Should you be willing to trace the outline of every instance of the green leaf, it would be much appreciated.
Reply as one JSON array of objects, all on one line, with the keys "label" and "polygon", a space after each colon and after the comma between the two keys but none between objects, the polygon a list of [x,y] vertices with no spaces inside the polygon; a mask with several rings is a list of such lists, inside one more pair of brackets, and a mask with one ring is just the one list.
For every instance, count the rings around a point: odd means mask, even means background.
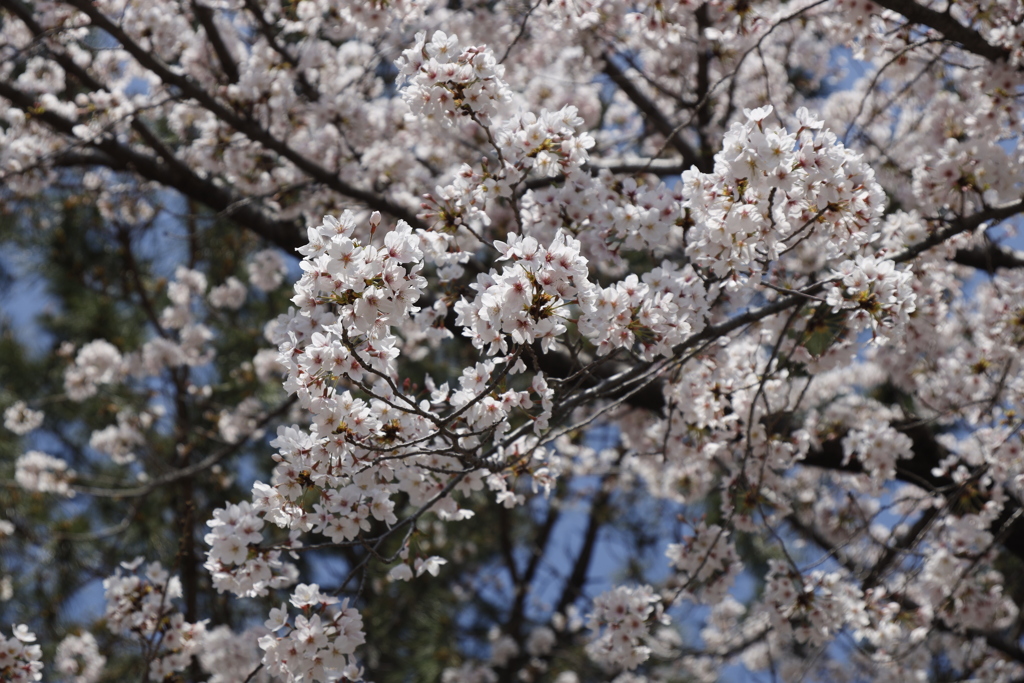
[{"label": "green leaf", "polygon": [[846,316],[839,312],[833,312],[823,303],[815,312],[808,324],[803,336],[802,345],[814,356],[821,356],[837,341],[845,337],[848,330],[845,323]]}]

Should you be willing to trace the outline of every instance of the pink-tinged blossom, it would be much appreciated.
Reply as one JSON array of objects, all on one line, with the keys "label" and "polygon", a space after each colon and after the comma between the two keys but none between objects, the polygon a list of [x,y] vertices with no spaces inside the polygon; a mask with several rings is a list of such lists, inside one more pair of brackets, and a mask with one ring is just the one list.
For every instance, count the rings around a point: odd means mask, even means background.
[{"label": "pink-tinged blossom", "polygon": [[648,644],[650,622],[662,621],[666,619],[661,610],[661,598],[648,585],[634,588],[619,586],[596,597],[587,625],[596,636],[587,646],[586,650],[589,657],[601,665],[611,670],[634,669],[647,660],[652,652]]},{"label": "pink-tinged blossom", "polygon": [[[406,588],[383,581],[439,581],[488,559],[451,524],[473,519],[487,500],[521,522],[545,507],[551,515],[592,494],[595,526],[626,506],[647,519],[633,543],[659,538],[670,565],[655,587],[615,586],[550,616],[521,571],[535,560],[513,533],[508,576],[529,608],[489,634],[479,662],[460,650],[439,675],[443,683],[579,679],[560,648],[580,643],[578,608],[591,598],[589,656],[619,682],[714,679],[739,668],[785,680],[918,680],[942,672],[986,682],[1020,680],[1024,667],[1011,636],[1019,613],[1003,572],[1024,490],[1019,408],[1024,398],[1024,268],[1002,239],[1021,210],[1024,29],[1018,1],[932,3],[973,38],[967,52],[948,40],[933,16],[907,16],[869,0],[722,3],[597,0],[454,3],[396,0],[189,4],[99,0],[90,3],[28,3],[0,26],[0,181],[19,239],[67,237],[45,212],[20,211],[20,204],[54,196],[98,225],[104,262],[84,265],[80,281],[118,313],[143,310],[144,329],[95,328],[110,339],[80,340],[77,326],[52,359],[65,391],[18,400],[22,387],[4,387],[5,428],[33,443],[43,419],[61,438],[89,437],[64,449],[69,462],[30,450],[13,463],[14,483],[31,492],[95,494],[117,506],[180,476],[199,476],[208,522],[203,587],[278,604],[243,633],[186,622],[176,605],[185,590],[159,563],[131,562],[106,580],[108,629],[147,651],[149,679],[165,680],[198,660],[212,680],[358,680],[363,617],[338,593],[322,590],[287,560],[327,545],[369,550],[360,602]],[[267,419],[273,457],[246,501],[216,499],[239,474],[227,458],[259,442]],[[27,625],[0,641],[0,679],[38,680],[40,652]],[[252,315],[278,305],[292,268],[284,250],[308,221],[288,310],[264,325],[262,342],[237,358],[225,346],[238,336],[260,337]],[[57,646],[56,676],[95,678],[98,646],[85,631]],[[177,220],[189,235],[150,263],[133,264]],[[691,599],[694,631],[670,629],[662,614]],[[857,76],[835,87],[837,45],[855,61]],[[0,536],[28,535],[34,516],[12,511]],[[756,539],[768,568],[740,562],[742,536]],[[221,229],[225,220],[268,241],[258,247]],[[280,381],[289,399],[273,414],[264,403]],[[239,253],[201,253],[215,235]],[[64,404],[88,400],[89,415],[70,416]],[[15,580],[2,576],[0,602],[15,595]],[[755,598],[740,594],[749,581],[764,586]],[[110,273],[105,262],[124,257],[125,271]],[[436,380],[408,368],[430,363]],[[21,492],[30,505],[53,501]]]},{"label": "pink-tinged blossom", "polygon": [[43,665],[42,661],[42,650],[39,645],[33,644],[36,639],[35,635],[24,623],[12,627],[12,637],[9,638],[0,633],[0,678],[11,683],[28,683],[42,680]]},{"label": "pink-tinged blossom", "polygon": [[413,111],[428,119],[441,121],[450,126],[456,125],[462,117],[474,116],[484,124],[488,123],[511,98],[511,93],[503,79],[504,66],[500,65],[490,50],[483,47],[469,47],[460,50],[458,38],[436,30],[428,43],[425,31],[416,35],[416,44],[405,51],[396,63],[403,78],[408,79],[409,83],[402,96]]},{"label": "pink-tinged blossom", "polygon": [[[307,679],[322,681],[334,680],[341,675],[358,681],[362,675],[351,656],[357,647],[365,642],[362,618],[358,611],[348,606],[347,600],[337,605],[338,600],[320,594],[315,584],[307,586],[303,584],[297,588],[291,602],[306,608],[303,613],[291,617],[291,628],[281,635],[267,634],[258,639],[259,646],[264,652],[262,662],[271,674],[285,681],[299,681]],[[282,629],[281,621],[288,617],[275,609],[273,618],[274,632]],[[308,617],[310,608],[316,611]]]}]

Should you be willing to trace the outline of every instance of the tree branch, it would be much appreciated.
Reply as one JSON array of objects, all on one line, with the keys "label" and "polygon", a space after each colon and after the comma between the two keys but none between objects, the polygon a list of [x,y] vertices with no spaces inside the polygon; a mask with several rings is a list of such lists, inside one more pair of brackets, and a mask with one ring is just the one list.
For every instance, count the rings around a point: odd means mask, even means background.
[{"label": "tree branch", "polygon": [[214,22],[213,9],[194,1],[192,4],[193,12],[203,27],[210,42],[216,54],[229,83],[237,83],[240,77],[238,68],[228,48]]},{"label": "tree branch", "polygon": [[526,600],[530,586],[536,574],[555,525],[560,517],[559,507],[555,505],[549,505],[548,510],[544,523],[538,531],[531,550],[530,558],[519,582],[516,586],[516,592],[506,630],[517,642],[521,639]]},{"label": "tree branch", "polygon": [[651,99],[644,95],[633,81],[614,61],[614,56],[605,52],[602,56],[605,65],[603,71],[627,96],[644,115],[651,124],[669,143],[681,156],[686,167],[695,166],[706,172],[710,170],[705,161],[681,135],[676,127]]},{"label": "tree branch", "polygon": [[991,241],[987,245],[958,250],[952,260],[959,264],[975,268],[991,274],[1000,268],[1010,269],[1015,268],[1024,268],[1024,252],[1008,248]]},{"label": "tree branch", "polygon": [[582,595],[598,536],[609,499],[609,495],[605,488],[609,474],[601,479],[600,488],[596,494],[592,503],[582,546],[573,566],[572,570],[564,585],[560,598],[555,608],[555,612],[564,614],[569,605]]},{"label": "tree branch", "polygon": [[949,239],[961,233],[974,231],[982,225],[992,221],[1001,221],[1018,214],[1024,212],[1024,198],[1014,202],[992,207],[988,207],[968,216],[944,220],[948,224],[945,228],[937,231],[921,242],[894,256],[892,260],[897,263],[901,263],[909,261],[928,250],[943,243]]},{"label": "tree branch", "polygon": [[958,22],[948,13],[940,12],[918,4],[912,0],[874,0],[877,4],[900,14],[913,23],[931,28],[942,34],[949,40],[956,42],[968,51],[992,61],[1008,61],[1010,54],[1010,50],[990,44],[977,31]]},{"label": "tree branch", "polygon": [[[600,159],[591,159],[583,168],[596,176],[601,170],[607,170],[613,174],[641,174],[648,173],[660,176],[678,175],[691,167],[683,159],[613,159],[604,160]],[[565,180],[565,175],[557,175],[553,177],[546,176],[529,178],[520,185],[525,189],[540,189]]]},{"label": "tree branch", "polygon": [[[961,496],[966,494],[960,483],[948,476],[936,476],[932,471],[950,453],[937,441],[929,426],[917,422],[903,425],[897,424],[892,425],[912,440],[912,456],[896,462],[896,479],[947,497]],[[837,437],[824,442],[820,449],[812,450],[800,464],[807,466],[838,471],[862,472],[861,463],[851,460],[844,464],[844,454],[841,439]],[[1009,496],[999,517],[989,527],[993,534],[1004,528],[1005,537],[1004,546],[1012,554],[1024,560],[1024,525],[1018,523],[1014,516],[1021,504]]]},{"label": "tree branch", "polygon": [[[251,439],[251,433],[237,442],[227,445],[198,462],[173,471],[163,476],[154,479],[145,485],[131,488],[107,488],[72,485],[74,491],[87,495],[115,498],[128,498],[144,496],[159,488],[195,475],[210,468],[240,450]],[[293,394],[255,423],[253,431],[260,430],[272,420],[284,414],[297,401],[297,395]]]},{"label": "tree branch", "polygon": [[177,73],[155,55],[144,49],[100,11],[88,0],[69,0],[69,4],[75,7],[88,16],[94,25],[107,33],[114,39],[145,68],[157,76],[166,84],[178,88],[185,96],[193,99],[224,123],[287,160],[310,177],[328,188],[367,206],[405,221],[415,228],[428,228],[412,210],[376,193],[353,186],[340,178],[337,173],[330,171],[291,147],[286,142],[275,137],[249,116],[244,116],[228,108],[187,75]]},{"label": "tree branch", "polygon": [[[239,197],[229,190],[218,185],[211,179],[200,177],[182,164],[173,166],[141,153],[108,137],[94,141],[82,144],[99,152],[98,156],[84,155],[69,149],[68,160],[78,164],[94,160],[113,170],[134,172],[146,179],[174,189],[215,211],[222,212],[241,226],[250,230],[285,250],[292,251],[305,243],[297,222],[275,219],[254,207],[251,202],[239,201]],[[65,118],[51,111],[38,111],[35,98],[12,87],[9,83],[0,81],[0,95],[19,108],[30,112],[54,131],[73,139],[76,122]]]}]

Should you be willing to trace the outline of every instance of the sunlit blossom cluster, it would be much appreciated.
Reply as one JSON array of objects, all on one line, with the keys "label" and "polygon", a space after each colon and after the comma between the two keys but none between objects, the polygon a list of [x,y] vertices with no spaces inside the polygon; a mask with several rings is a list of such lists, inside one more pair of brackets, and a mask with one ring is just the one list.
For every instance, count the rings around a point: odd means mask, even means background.
[{"label": "sunlit blossom cluster", "polygon": [[404,51],[397,63],[402,75],[410,80],[402,95],[414,112],[428,119],[441,121],[450,126],[456,125],[462,117],[473,117],[485,125],[499,112],[502,105],[511,99],[511,92],[503,79],[504,67],[498,63],[492,51],[485,47],[469,47],[460,49],[458,37],[436,30],[428,43],[425,32],[417,34],[415,45]]},{"label": "sunlit blossom cluster", "polygon": [[883,191],[862,156],[844,147],[833,133],[803,108],[796,113],[799,129],[795,134],[769,123],[773,108],[769,106],[746,112],[747,122],[734,124],[727,132],[712,175],[692,170],[683,173],[685,204],[697,225],[689,237],[687,251],[695,263],[709,269],[716,276],[729,279],[766,272],[767,265],[792,249],[822,249],[827,259],[855,252],[869,240],[884,207]]},{"label": "sunlit blossom cluster", "polygon": [[263,540],[262,528],[265,522],[254,511],[249,502],[245,501],[239,504],[216,510],[213,518],[206,523],[212,531],[203,539],[210,547],[207,557],[206,568],[212,576],[214,585],[218,591],[228,591],[236,595],[249,597],[267,595],[268,589],[286,587],[294,583],[296,576],[296,570],[293,564],[281,559],[282,551],[278,549],[267,550],[258,546]]},{"label": "sunlit blossom cluster", "polygon": [[293,682],[305,680],[324,681],[336,680],[339,676],[351,681],[361,680],[361,671],[349,656],[365,641],[362,618],[355,609],[348,607],[347,600],[338,605],[338,599],[320,592],[318,584],[298,584],[288,602],[301,612],[292,616],[286,604],[271,610],[266,626],[270,633],[259,638],[259,646],[264,652],[263,663],[278,679]]}]

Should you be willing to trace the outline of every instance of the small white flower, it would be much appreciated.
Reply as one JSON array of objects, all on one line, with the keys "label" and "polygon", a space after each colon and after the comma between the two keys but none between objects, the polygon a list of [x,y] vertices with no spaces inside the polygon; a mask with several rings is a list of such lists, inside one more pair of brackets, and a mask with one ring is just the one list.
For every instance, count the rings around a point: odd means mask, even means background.
[{"label": "small white flower", "polygon": [[273,608],[270,610],[269,617],[263,625],[272,632],[276,632],[288,624],[288,613],[286,603],[282,603],[280,608]]},{"label": "small white flower", "polygon": [[388,572],[388,581],[407,581],[413,579],[413,573],[412,569],[408,564],[402,563],[394,567]]},{"label": "small white flower", "polygon": [[432,556],[426,559],[417,558],[415,562],[415,569],[417,577],[421,576],[425,571],[435,577],[438,575],[441,565],[447,564],[447,560],[437,556]]},{"label": "small white flower", "polygon": [[24,624],[13,625],[13,635],[20,641],[28,643],[35,642],[36,638],[35,634],[31,631],[30,631],[28,626]]}]

